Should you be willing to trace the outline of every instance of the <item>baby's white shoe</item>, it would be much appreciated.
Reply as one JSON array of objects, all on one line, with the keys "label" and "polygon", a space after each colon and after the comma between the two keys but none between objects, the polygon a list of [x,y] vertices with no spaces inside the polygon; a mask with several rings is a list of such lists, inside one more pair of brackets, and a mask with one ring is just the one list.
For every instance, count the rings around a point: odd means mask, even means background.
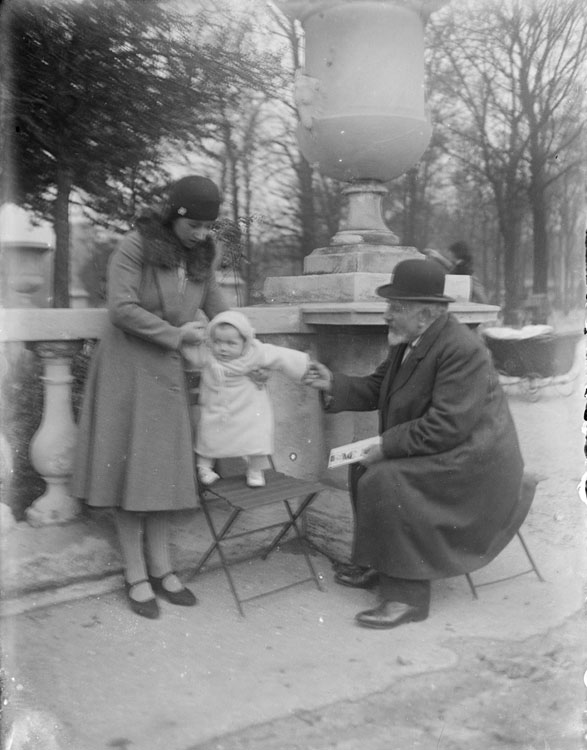
[{"label": "baby's white shoe", "polygon": [[248,469],[246,476],[246,482],[249,487],[262,487],[266,484],[264,475],[263,471],[258,470],[254,470]]},{"label": "baby's white shoe", "polygon": [[197,471],[199,480],[203,485],[208,486],[212,484],[217,481],[221,477],[214,471],[208,467],[198,467]]}]

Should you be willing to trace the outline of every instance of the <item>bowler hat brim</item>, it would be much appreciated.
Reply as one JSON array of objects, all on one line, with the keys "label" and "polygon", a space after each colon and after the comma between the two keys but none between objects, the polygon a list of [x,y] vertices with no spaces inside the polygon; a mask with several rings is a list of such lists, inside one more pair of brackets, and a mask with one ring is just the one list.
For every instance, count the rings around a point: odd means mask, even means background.
[{"label": "bowler hat brim", "polygon": [[444,295],[420,295],[406,294],[399,291],[394,287],[393,283],[388,283],[377,288],[376,291],[377,295],[389,299],[395,299],[405,301],[431,302],[455,302],[454,298]]}]

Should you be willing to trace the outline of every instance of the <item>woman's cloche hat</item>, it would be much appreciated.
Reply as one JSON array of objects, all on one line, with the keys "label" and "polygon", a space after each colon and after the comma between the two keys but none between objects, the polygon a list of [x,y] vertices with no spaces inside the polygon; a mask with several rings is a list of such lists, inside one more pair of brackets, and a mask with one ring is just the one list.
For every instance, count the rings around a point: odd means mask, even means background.
[{"label": "woman's cloche hat", "polygon": [[439,264],[431,260],[414,258],[401,261],[396,265],[392,274],[390,282],[375,289],[378,295],[387,299],[395,299],[407,301],[434,302],[454,302],[454,298],[444,295],[445,274]]},{"label": "woman's cloche hat", "polygon": [[219,190],[213,181],[205,177],[197,175],[191,175],[182,178],[171,185],[165,208],[165,218],[169,221],[176,218],[185,218],[198,221],[213,221],[217,218],[221,201]]}]

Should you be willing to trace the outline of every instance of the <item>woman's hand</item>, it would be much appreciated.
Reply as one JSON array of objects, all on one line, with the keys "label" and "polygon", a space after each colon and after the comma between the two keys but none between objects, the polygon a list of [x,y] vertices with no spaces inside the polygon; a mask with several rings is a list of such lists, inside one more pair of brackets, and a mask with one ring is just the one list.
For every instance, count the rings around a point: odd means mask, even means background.
[{"label": "woman's hand", "polygon": [[183,324],[180,328],[180,344],[199,344],[204,341],[206,333],[206,322],[196,320]]},{"label": "woman's hand", "polygon": [[382,461],[385,457],[380,444],[371,446],[367,449],[365,454],[359,463],[366,467],[378,462]]},{"label": "woman's hand", "polygon": [[319,362],[310,361],[308,368],[302,379],[302,383],[321,391],[330,392],[332,387],[332,383],[333,377],[331,371],[324,365]]},{"label": "woman's hand", "polygon": [[250,370],[246,375],[254,382],[258,389],[262,389],[270,376],[270,370],[264,367],[261,367]]}]

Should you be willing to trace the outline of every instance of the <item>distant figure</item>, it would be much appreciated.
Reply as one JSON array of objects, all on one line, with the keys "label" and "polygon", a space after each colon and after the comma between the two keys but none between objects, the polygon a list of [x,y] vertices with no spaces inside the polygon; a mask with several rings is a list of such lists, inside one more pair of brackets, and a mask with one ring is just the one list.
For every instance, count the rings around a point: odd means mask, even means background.
[{"label": "distant figure", "polygon": [[453,275],[467,275],[471,277],[471,301],[488,305],[489,301],[487,295],[479,279],[474,275],[473,266],[473,257],[469,247],[464,241],[457,241],[449,246],[447,253],[450,265],[446,272]]}]

